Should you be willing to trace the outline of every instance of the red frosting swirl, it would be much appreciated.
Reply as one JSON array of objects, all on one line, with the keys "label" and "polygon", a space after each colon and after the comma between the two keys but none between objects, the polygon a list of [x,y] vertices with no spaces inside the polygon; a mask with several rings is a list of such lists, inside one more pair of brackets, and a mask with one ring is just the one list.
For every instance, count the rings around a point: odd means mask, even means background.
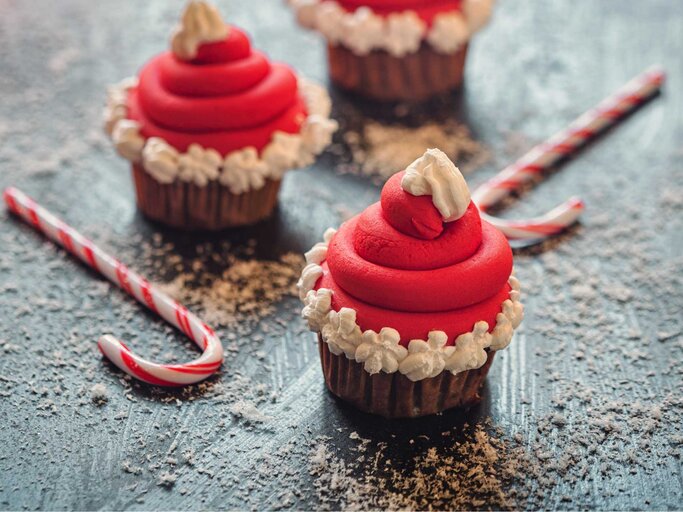
[{"label": "red frosting swirl", "polygon": [[381,16],[387,16],[391,14],[408,10],[413,11],[422,19],[430,25],[433,21],[434,17],[441,13],[457,10],[462,11],[462,0],[335,0],[346,10],[352,12],[363,6],[371,8],[375,13]]},{"label": "red frosting swirl", "polygon": [[472,202],[463,216],[455,222],[443,223],[429,196],[414,197],[401,188],[402,172],[389,179],[382,192],[381,202],[372,205],[359,215],[343,224],[330,241],[321,279],[316,283],[316,288],[328,288],[333,291],[332,306],[335,310],[345,307],[356,309],[358,323],[362,330],[371,329],[378,331],[383,327],[391,327],[400,331],[402,344],[407,344],[412,339],[426,339],[430,330],[443,330],[449,335],[449,345],[461,334],[471,331],[476,321],[485,320],[493,330],[502,303],[509,297],[510,287],[508,282],[512,269],[512,252],[503,234],[486,222],[481,220],[476,206]]},{"label": "red frosting swirl", "polygon": [[128,117],[141,123],[141,134],[146,137],[160,137],[183,153],[191,143],[196,143],[216,150],[223,155],[250,145],[262,150],[270,141],[274,132],[298,133],[307,113],[305,105],[298,91],[297,78],[290,68],[282,64],[269,62],[263,54],[252,50],[248,37],[236,27],[230,27],[226,40],[201,45],[193,61],[183,61],[169,51],[156,56],[144,66],[140,73],[138,86],[128,94]]}]

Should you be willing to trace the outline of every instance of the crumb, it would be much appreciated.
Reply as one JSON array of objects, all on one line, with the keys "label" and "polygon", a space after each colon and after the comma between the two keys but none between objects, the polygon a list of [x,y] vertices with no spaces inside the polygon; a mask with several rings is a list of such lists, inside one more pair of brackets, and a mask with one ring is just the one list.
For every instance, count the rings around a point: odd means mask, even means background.
[{"label": "crumb", "polygon": [[272,419],[272,418],[261,413],[253,403],[242,400],[232,404],[229,408],[230,412],[236,417],[251,423],[265,423]]},{"label": "crumb", "polygon": [[158,475],[157,485],[164,487],[168,487],[169,488],[174,486],[177,480],[177,475],[169,472],[163,472]]},{"label": "crumb", "polygon": [[485,146],[472,138],[467,126],[451,121],[445,124],[427,123],[417,128],[413,128],[397,125],[385,125],[375,121],[366,123],[362,132],[347,131],[344,135],[344,139],[350,150],[354,165],[350,167],[344,167],[346,171],[377,177],[385,180],[395,173],[404,169],[417,158],[424,154],[425,148],[436,147],[445,152],[458,166],[465,175],[491,160],[491,154]]},{"label": "crumb", "polygon": [[90,392],[92,402],[98,405],[104,405],[109,399],[107,386],[101,383],[97,383],[91,387]]}]

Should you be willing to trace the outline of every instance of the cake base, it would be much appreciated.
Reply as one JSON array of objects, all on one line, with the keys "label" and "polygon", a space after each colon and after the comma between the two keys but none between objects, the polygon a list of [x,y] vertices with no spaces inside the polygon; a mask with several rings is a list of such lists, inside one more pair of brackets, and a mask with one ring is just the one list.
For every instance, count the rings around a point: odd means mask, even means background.
[{"label": "cake base", "polygon": [[261,189],[248,191],[242,194],[235,194],[217,181],[213,181],[204,186],[178,181],[168,184],[159,183],[138,164],[133,164],[132,170],[136,191],[137,206],[146,217],[169,226],[181,229],[217,230],[256,223],[270,216],[277,203],[281,180],[268,179]]},{"label": "cake base", "polygon": [[433,96],[456,89],[462,84],[468,44],[463,45],[459,50],[451,54],[437,53],[428,43],[423,43],[418,51],[401,57],[395,57],[383,50],[375,50],[364,56],[357,55],[342,45],[328,44],[328,61],[330,78],[334,84],[341,88],[375,100],[384,101],[421,101]]},{"label": "cake base", "polygon": [[323,374],[328,388],[333,394],[363,411],[389,418],[404,418],[425,416],[444,411],[450,408],[472,406],[482,399],[479,393],[494,358],[495,352],[490,350],[486,363],[480,368],[467,371],[454,375],[446,370],[437,376],[414,382],[398,372],[391,374],[382,372],[372,375],[365,371],[362,364],[347,358],[344,354],[336,355],[331,353],[328,346],[318,333],[319,347]]}]

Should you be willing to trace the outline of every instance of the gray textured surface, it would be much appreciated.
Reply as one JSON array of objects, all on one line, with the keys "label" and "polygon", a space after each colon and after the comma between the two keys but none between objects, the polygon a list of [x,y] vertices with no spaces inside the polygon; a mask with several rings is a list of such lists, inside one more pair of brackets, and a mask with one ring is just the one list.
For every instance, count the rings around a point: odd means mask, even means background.
[{"label": "gray textured surface", "polygon": [[[475,185],[532,143],[541,140],[653,62],[662,63],[670,75],[665,94],[595,143],[504,213],[524,215],[540,212],[571,193],[583,196],[588,207],[581,226],[545,248],[517,253],[516,268],[525,292],[526,318],[511,348],[496,357],[483,404],[466,414],[455,413],[413,422],[387,422],[353,412],[326,395],[312,338],[296,315],[297,301],[291,294],[291,262],[269,273],[282,277],[277,300],[260,300],[274,311],[254,320],[237,300],[237,321],[217,327],[229,353],[222,373],[207,384],[176,393],[137,385],[99,358],[94,342],[102,332],[114,332],[145,354],[174,361],[189,357],[194,348],[119,292],[17,222],[0,213],[0,503],[6,509],[318,508],[331,498],[332,506],[409,507],[676,509],[683,507],[681,406],[683,338],[683,145],[682,99],[683,3],[658,0],[501,3],[494,22],[476,41],[469,59],[466,91],[455,103],[457,118],[494,152],[495,160],[468,178]],[[154,280],[167,283],[181,271],[190,272],[200,290],[219,277],[224,267],[245,259],[275,259],[288,252],[301,253],[316,241],[326,227],[340,223],[339,211],[357,211],[378,198],[378,189],[365,178],[337,175],[332,169],[348,156],[327,155],[313,168],[287,176],[277,217],[262,226],[210,239],[160,230],[136,215],[129,174],[100,131],[100,112],[106,86],[130,74],[163,46],[180,7],[180,2],[0,1],[0,187],[15,184]],[[251,32],[256,47],[324,81],[323,42],[295,28],[291,16],[277,0],[245,6],[239,2],[220,2],[232,21]],[[336,110],[344,127],[361,125],[360,108],[340,98]],[[485,486],[467,468],[481,467],[481,452],[487,445],[499,459],[485,468]],[[248,422],[233,405],[242,399],[268,417]],[[91,387],[103,383],[109,399],[101,406],[91,401]],[[416,118],[444,117],[446,110],[435,108]],[[472,435],[478,428],[489,433],[486,439]],[[332,491],[330,475],[341,476]]]}]

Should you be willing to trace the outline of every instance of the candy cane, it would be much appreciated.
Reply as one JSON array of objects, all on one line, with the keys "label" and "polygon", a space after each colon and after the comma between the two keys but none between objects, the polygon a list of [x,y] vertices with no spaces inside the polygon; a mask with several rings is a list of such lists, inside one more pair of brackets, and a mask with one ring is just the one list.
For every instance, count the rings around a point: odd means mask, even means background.
[{"label": "candy cane", "polygon": [[498,218],[482,212],[481,214],[483,218],[503,232],[509,240],[541,240],[559,233],[575,223],[581,213],[585,208],[583,201],[577,197],[573,197],[561,205],[541,216],[535,218],[516,221]]},{"label": "candy cane", "polygon": [[498,227],[510,238],[521,239],[533,239],[544,238],[558,233],[576,221],[583,209],[583,203],[578,198],[572,198],[541,217],[535,219],[512,221],[495,218],[485,213],[488,209],[502,200],[513,190],[530,181],[565,157],[578,149],[602,132],[616,123],[656,94],[660,89],[665,80],[665,73],[657,67],[653,67],[640,74],[617,91],[571,123],[566,129],[556,134],[545,142],[536,146],[516,162],[504,169],[473,192],[472,198],[484,214],[484,218]]},{"label": "candy cane", "polygon": [[202,349],[203,353],[197,360],[184,364],[156,364],[132,353],[128,347],[111,335],[103,335],[98,341],[98,346],[103,355],[123,371],[138,379],[151,384],[163,386],[181,386],[196,383],[214,374],[223,362],[223,351],[221,342],[212,329],[184,307],[152,285],[144,278],[98,247],[85,237],[44,208],[38,205],[29,197],[15,188],[10,187],[4,191],[3,198],[9,210],[126,292],[148,308],[179,329]]}]

